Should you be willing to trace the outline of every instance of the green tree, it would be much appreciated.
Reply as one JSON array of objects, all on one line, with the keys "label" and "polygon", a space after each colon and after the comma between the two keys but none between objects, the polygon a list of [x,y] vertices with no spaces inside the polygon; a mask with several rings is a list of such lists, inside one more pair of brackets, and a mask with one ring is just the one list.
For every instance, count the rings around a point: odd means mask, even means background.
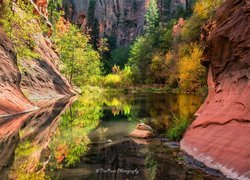
[{"label": "green tree", "polygon": [[146,20],[146,32],[149,33],[153,33],[155,32],[155,28],[158,27],[160,19],[159,16],[158,8],[156,0],[150,0],[150,2],[148,10],[145,16]]},{"label": "green tree", "polygon": [[53,24],[54,24],[59,20],[60,16],[64,14],[64,12],[60,10],[62,10],[63,3],[62,5],[62,0],[49,0],[48,7],[49,16],[50,20],[52,23]]},{"label": "green tree", "polygon": [[66,76],[69,80],[70,84],[75,84],[79,86],[88,84],[93,83],[96,79],[101,73],[101,67],[100,56],[98,52],[93,49],[89,42],[89,37],[83,34],[76,26],[72,25],[68,22],[61,18],[57,24],[56,27],[55,33],[53,37],[59,51],[61,59],[63,63],[63,67],[62,69]]},{"label": "green tree", "polygon": [[89,29],[89,33],[91,38],[90,41],[90,42],[96,50],[98,49],[99,37],[99,24],[98,20],[95,16],[96,0],[90,0],[89,3],[87,18],[87,25]]},{"label": "green tree", "polygon": [[134,44],[132,45],[130,53],[129,63],[128,63],[132,70],[133,74],[133,81],[136,83],[145,83],[147,79],[147,73],[149,69],[149,65],[151,61],[151,58],[153,49],[152,44],[153,44],[152,39],[150,36],[142,36],[138,38],[137,38]]}]

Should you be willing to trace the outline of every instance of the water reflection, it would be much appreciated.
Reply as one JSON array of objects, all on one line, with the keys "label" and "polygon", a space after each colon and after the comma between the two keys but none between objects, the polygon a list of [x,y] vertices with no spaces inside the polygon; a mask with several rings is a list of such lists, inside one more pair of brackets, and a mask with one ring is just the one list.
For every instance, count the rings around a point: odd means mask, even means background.
[{"label": "water reflection", "polygon": [[[164,132],[174,124],[174,116],[190,118],[200,105],[202,101],[200,97],[189,95],[157,94],[148,94],[90,95],[89,94],[78,97],[74,104],[72,99],[62,99],[37,103],[41,108],[36,112],[19,116],[18,117],[0,120],[0,179],[113,179],[160,179],[164,177],[174,178],[199,177],[207,176],[205,174],[176,163],[175,159],[178,158],[176,150],[170,150],[164,146],[160,139],[150,141],[126,138],[126,137],[135,127],[138,122],[144,122],[148,123],[160,132]],[[138,176],[124,173],[95,173],[98,168],[107,169],[136,169],[140,172]]]}]

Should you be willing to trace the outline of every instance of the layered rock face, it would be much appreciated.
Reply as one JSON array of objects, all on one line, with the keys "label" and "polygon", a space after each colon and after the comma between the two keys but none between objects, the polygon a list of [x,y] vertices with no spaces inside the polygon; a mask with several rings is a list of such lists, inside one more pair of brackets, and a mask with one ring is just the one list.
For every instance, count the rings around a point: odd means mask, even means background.
[{"label": "layered rock face", "polygon": [[185,151],[204,163],[209,166],[220,170],[230,178],[245,179],[250,179],[250,88],[250,58],[249,47],[250,41],[249,37],[250,31],[249,17],[250,9],[250,2],[247,0],[228,0],[217,10],[215,22],[211,31],[207,37],[207,47],[205,51],[203,63],[209,65],[208,83],[209,89],[209,94],[206,100],[197,113],[198,117],[189,128],[185,134],[181,142],[181,148]]},{"label": "layered rock face", "polygon": [[[116,43],[117,47],[129,45],[134,39],[142,33],[145,25],[145,15],[149,6],[150,0],[64,0],[64,10],[66,14],[66,19],[81,27],[81,28],[86,29],[87,21],[87,17],[89,13],[93,13],[99,24],[99,33],[100,37],[110,36],[116,39]],[[164,0],[158,0],[159,12],[160,16],[169,16],[176,13],[178,8],[181,7],[185,10],[189,4],[189,0],[170,0],[169,4]],[[95,1],[95,5],[94,9],[89,9],[90,1]],[[89,10],[93,11],[95,12],[89,12]],[[160,17],[163,19],[165,17]]]},{"label": "layered rock face", "polygon": [[[104,34],[110,36],[114,36],[117,40],[117,45],[120,46],[126,45],[136,38],[135,37],[139,35],[143,29],[145,21],[144,15],[145,15],[149,0],[98,0],[95,4],[95,16],[99,23],[100,32],[100,36],[104,36]],[[64,5],[66,9],[67,15],[71,21],[85,28],[86,26],[88,11],[90,0],[65,0]]]},{"label": "layered rock face", "polygon": [[[124,46],[130,44],[136,37],[142,33],[145,25],[145,16],[150,0],[95,0],[95,8],[90,11],[95,11],[94,16],[98,20],[100,33],[100,37],[107,36],[111,36],[116,39],[116,46]],[[64,9],[66,13],[67,20],[69,20],[85,29],[87,24],[87,18],[90,4],[90,0],[64,0]],[[159,0],[159,10],[164,12],[160,12],[160,14],[169,13],[175,13],[178,7],[182,7],[186,9],[188,1],[186,0],[173,0],[169,3],[169,7],[164,7],[165,1],[163,0]]]},{"label": "layered rock face", "polygon": [[[16,55],[13,44],[11,42],[6,36],[2,29],[0,27],[0,117],[14,115],[22,113],[36,109],[35,105],[29,101],[32,99],[56,98],[64,96],[69,96],[74,94],[71,86],[58,70],[57,62],[59,62],[59,57],[53,49],[52,44],[49,38],[44,35],[40,29],[38,22],[34,21],[29,23],[37,23],[37,34],[33,35],[34,41],[36,45],[34,50],[39,56],[39,58],[29,60],[24,58],[23,60],[19,59],[18,61],[22,68],[21,74],[17,66],[17,60]],[[27,97],[30,99],[28,101]]]},{"label": "layered rock face", "polygon": [[59,60],[58,56],[52,48],[52,44],[49,38],[44,36],[40,33],[38,33],[35,38],[36,47],[35,51],[40,55],[40,58],[31,60],[22,60],[22,65],[25,70],[22,74],[21,88],[25,95],[31,99],[37,99],[52,98],[64,96],[73,95],[73,91],[70,85],[66,79],[62,76],[58,69],[58,65],[56,65]]},{"label": "layered rock face", "polygon": [[21,113],[34,109],[34,107],[30,101],[24,96],[20,89],[19,84],[21,80],[21,75],[17,67],[17,61],[13,45],[0,27],[0,117],[3,116]]}]

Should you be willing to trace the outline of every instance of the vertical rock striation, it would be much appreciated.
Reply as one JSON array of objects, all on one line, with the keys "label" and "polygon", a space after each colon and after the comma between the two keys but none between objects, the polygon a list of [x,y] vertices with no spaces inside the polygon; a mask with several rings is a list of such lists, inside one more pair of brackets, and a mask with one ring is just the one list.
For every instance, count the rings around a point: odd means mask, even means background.
[{"label": "vertical rock striation", "polygon": [[[149,0],[96,0],[95,6],[94,13],[98,21],[99,25],[100,36],[103,37],[104,35],[108,36],[112,36],[116,38],[116,42],[118,46],[123,46],[128,44],[138,36],[142,31],[144,26],[145,20],[144,16],[149,2]],[[71,22],[77,24],[83,28],[86,28],[87,18],[89,5],[90,1],[88,0],[65,0],[64,5],[67,17],[70,18]]]},{"label": "vertical rock striation", "polygon": [[207,33],[207,46],[205,50],[203,63],[209,66],[208,82],[209,90],[209,94],[206,100],[197,113],[198,117],[189,128],[185,134],[181,142],[181,148],[185,151],[204,163],[209,166],[220,170],[230,178],[241,179],[250,179],[250,88],[250,55],[249,50],[250,40],[249,36],[250,32],[249,16],[250,12],[250,0],[227,0],[217,11],[215,20],[211,32]]},{"label": "vertical rock striation", "polygon": [[[142,33],[145,25],[145,16],[150,0],[95,0],[95,8],[90,11],[94,11],[94,15],[97,20],[99,24],[100,38],[105,36],[115,38],[117,46],[125,46],[130,44],[136,37]],[[64,0],[64,9],[66,13],[66,18],[75,24],[76,24],[82,28],[85,29],[87,25],[87,19],[89,14],[89,10],[90,0]],[[166,14],[176,13],[178,7],[183,7],[185,10],[187,7],[187,0],[169,0],[169,4],[168,2],[163,0],[159,0],[158,3],[159,7],[160,15]]]}]

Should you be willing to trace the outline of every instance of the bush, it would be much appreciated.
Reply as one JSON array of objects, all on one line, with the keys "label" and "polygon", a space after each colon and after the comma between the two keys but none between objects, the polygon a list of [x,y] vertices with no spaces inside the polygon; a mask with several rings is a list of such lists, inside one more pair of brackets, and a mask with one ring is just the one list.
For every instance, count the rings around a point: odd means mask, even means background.
[{"label": "bush", "polygon": [[177,141],[181,140],[181,139],[187,128],[190,124],[191,123],[189,119],[188,118],[178,117],[180,118],[174,117],[174,122],[170,128],[169,128],[167,132],[167,136],[170,140]]},{"label": "bush", "polygon": [[186,22],[186,23],[183,28],[182,35],[182,39],[187,42],[198,40],[199,38],[200,31],[202,26],[207,20],[212,18],[215,14],[216,9],[226,0],[200,0],[196,2],[194,6],[194,10],[193,14]]},{"label": "bush", "polygon": [[217,8],[226,0],[200,0],[196,2],[194,8],[194,14],[198,16],[199,18],[207,20],[208,19],[214,16]]},{"label": "bush", "polygon": [[118,74],[109,74],[105,77],[104,78],[104,85],[109,87],[116,88],[114,87],[119,87],[121,85],[122,79],[120,75]]},{"label": "bush", "polygon": [[194,93],[200,88],[206,84],[205,75],[206,71],[204,67],[200,64],[200,60],[203,52],[202,48],[196,43],[191,43],[190,45],[188,44],[184,44],[179,47],[179,62],[178,66],[179,76],[179,83],[181,90],[187,92]]},{"label": "bush", "polygon": [[[113,73],[114,74],[109,74],[105,77],[104,78],[104,85],[112,88],[119,87],[127,87],[131,85],[132,85],[132,72],[130,67],[128,66],[124,66],[126,67],[122,70],[118,70],[120,71],[115,74]],[[118,67],[120,66],[116,66],[114,67]]]},{"label": "bush", "polygon": [[39,54],[35,52],[35,46],[36,48],[35,40],[34,36],[42,32],[39,25],[39,17],[33,14],[33,5],[28,1],[20,1],[14,2],[10,0],[5,0],[0,6],[0,12],[1,10],[0,19],[0,25],[1,25],[8,36],[12,41],[14,44],[15,49],[17,53],[17,56],[18,60],[25,59],[39,58]]},{"label": "bush", "polygon": [[189,42],[195,41],[199,39],[199,37],[201,29],[202,24],[206,23],[205,22],[204,20],[200,18],[196,15],[194,15],[190,17],[191,18],[187,20],[182,30],[181,35],[182,41]]}]

